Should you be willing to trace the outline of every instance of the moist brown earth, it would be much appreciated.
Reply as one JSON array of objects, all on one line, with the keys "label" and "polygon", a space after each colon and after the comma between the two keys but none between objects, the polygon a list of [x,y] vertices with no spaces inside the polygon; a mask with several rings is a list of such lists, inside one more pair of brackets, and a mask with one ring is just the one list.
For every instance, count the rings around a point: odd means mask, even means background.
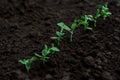
[{"label": "moist brown earth", "polygon": [[[116,0],[0,0],[0,80],[120,80],[120,7],[116,6]],[[74,19],[79,19],[81,15],[90,14],[94,15],[96,12],[96,6],[99,4],[104,4],[108,1],[110,10],[112,12],[112,16],[111,16],[104,21],[101,17],[98,21],[96,26],[93,31],[84,31],[83,26],[79,26],[75,32],[73,40],[70,44],[69,39],[69,34],[66,35],[62,42],[60,47],[61,51],[56,53],[51,56],[50,60],[44,64],[39,60],[32,64],[31,69],[29,73],[26,71],[25,67],[18,62],[18,60],[23,59],[31,58],[35,53],[40,53],[46,43],[49,47],[51,43],[57,43],[49,38],[55,35],[56,30],[61,29],[55,24],[62,21],[68,25],[72,23]]]}]

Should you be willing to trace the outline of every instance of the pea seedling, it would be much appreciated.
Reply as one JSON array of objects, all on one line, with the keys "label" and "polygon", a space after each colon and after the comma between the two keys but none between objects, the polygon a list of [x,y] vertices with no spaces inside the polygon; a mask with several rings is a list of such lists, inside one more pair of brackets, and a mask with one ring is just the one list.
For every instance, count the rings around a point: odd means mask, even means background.
[{"label": "pea seedling", "polygon": [[108,5],[108,3],[104,4],[106,5],[98,5],[97,7],[100,11],[101,16],[103,16],[104,20],[112,14],[109,10]]},{"label": "pea seedling", "polygon": [[70,34],[70,41],[72,41],[73,34],[75,29],[76,29],[77,26],[76,19],[69,28],[66,24],[65,24],[62,22],[58,23],[59,26],[63,29],[69,32],[70,32],[71,36]]},{"label": "pea seedling", "polygon": [[25,65],[26,68],[28,72],[29,72],[29,71],[31,67],[31,65],[32,63],[40,58],[41,58],[43,62],[46,62],[48,58],[49,59],[48,55],[56,52],[61,51],[56,47],[55,47],[53,43],[51,48],[46,47],[48,46],[46,44],[45,47],[42,51],[42,55],[36,54],[34,55],[36,56],[31,57],[33,58],[27,59],[19,60],[20,63]]},{"label": "pea seedling", "polygon": [[81,16],[81,20],[77,20],[78,25],[83,25],[84,26],[84,30],[92,30],[92,27],[89,26],[89,22],[92,21],[94,21],[94,17],[91,15],[83,15],[85,16]]},{"label": "pea seedling", "polygon": [[57,39],[58,43],[58,47],[60,44],[61,40],[65,34],[63,31],[64,30],[70,31],[71,29],[62,22],[61,22],[57,24],[61,29],[60,31],[56,31],[56,36],[55,37],[51,37],[51,39]]},{"label": "pea seedling", "polygon": [[78,25],[77,26],[77,21],[75,20],[70,27],[71,29],[70,34],[71,32],[70,41],[72,41],[73,36],[74,32]]},{"label": "pea seedling", "polygon": [[59,52],[60,50],[56,47],[54,45],[53,43],[51,48],[48,48],[48,46],[46,44],[45,47],[42,51],[42,54],[41,55],[37,54],[35,54],[36,56],[42,59],[43,63],[47,62],[47,59],[49,59],[49,55],[55,53],[55,52]]},{"label": "pea seedling", "polygon": [[97,9],[97,12],[95,16],[94,15],[94,19],[93,22],[94,20],[94,25],[96,28],[96,24],[98,19],[101,15],[99,9]]},{"label": "pea seedling", "polygon": [[36,56],[31,57],[33,58],[27,59],[19,60],[20,63],[25,65],[26,68],[29,73],[30,67],[31,69],[31,64],[38,59]]}]

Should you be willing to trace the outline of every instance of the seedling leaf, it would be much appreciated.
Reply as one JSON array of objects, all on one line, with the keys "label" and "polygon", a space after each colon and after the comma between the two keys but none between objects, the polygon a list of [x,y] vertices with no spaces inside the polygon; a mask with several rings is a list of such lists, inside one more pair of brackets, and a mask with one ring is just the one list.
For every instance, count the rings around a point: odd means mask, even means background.
[{"label": "seedling leaf", "polygon": [[27,59],[19,60],[20,63],[25,65],[26,68],[29,73],[30,67],[31,69],[31,64],[38,59],[36,56],[31,57],[33,58]]},{"label": "seedling leaf", "polygon": [[58,37],[51,37],[51,39],[55,39],[54,40],[58,39]]},{"label": "seedling leaf", "polygon": [[71,30],[69,27],[62,22],[58,23],[57,25],[66,30],[69,31]]},{"label": "seedling leaf", "polygon": [[73,32],[76,28],[77,26],[77,23],[75,22],[73,24],[72,22],[71,28]]}]

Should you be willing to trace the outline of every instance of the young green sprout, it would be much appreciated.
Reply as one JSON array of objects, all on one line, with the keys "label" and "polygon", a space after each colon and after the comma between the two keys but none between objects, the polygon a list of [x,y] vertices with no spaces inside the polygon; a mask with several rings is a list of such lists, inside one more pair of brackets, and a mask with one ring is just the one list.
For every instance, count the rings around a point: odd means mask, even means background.
[{"label": "young green sprout", "polygon": [[19,60],[20,63],[24,65],[25,65],[26,68],[29,73],[30,67],[31,69],[31,65],[34,61],[38,60],[38,57],[34,56],[32,58],[28,59]]},{"label": "young green sprout", "polygon": [[36,54],[34,55],[36,56],[31,57],[33,58],[27,59],[19,60],[20,63],[25,65],[26,68],[28,72],[29,72],[29,71],[31,67],[31,65],[32,63],[40,58],[44,61],[42,62],[46,62],[48,58],[49,59],[49,57],[48,57],[50,53],[51,54],[59,51],[61,51],[56,47],[55,47],[53,43],[51,48],[46,47],[48,46],[46,44],[45,47],[42,51],[42,55]]},{"label": "young green sprout", "polygon": [[75,20],[70,27],[71,29],[70,34],[71,32],[70,41],[72,41],[73,36],[74,32],[78,25],[77,26],[77,21]]},{"label": "young green sprout", "polygon": [[85,16],[81,16],[81,20],[77,20],[78,25],[83,25],[84,26],[84,30],[92,30],[92,27],[89,26],[89,22],[92,21],[94,21],[94,17],[91,15],[83,15]]},{"label": "young green sprout", "polygon": [[96,24],[99,17],[101,16],[100,11],[101,10],[97,9],[97,12],[95,16],[94,17],[94,21],[93,19],[94,23],[95,28],[96,26]]},{"label": "young green sprout", "polygon": [[112,14],[109,10],[108,5],[108,3],[104,4],[106,5],[98,5],[97,7],[99,10],[102,17],[103,15],[104,20]]},{"label": "young green sprout", "polygon": [[66,25],[62,22],[61,22],[57,24],[61,29],[60,31],[56,31],[56,35],[58,36],[54,37],[51,37],[51,39],[57,39],[58,43],[58,47],[60,44],[61,40],[65,34],[63,31],[64,30],[69,31],[71,34],[71,29]]},{"label": "young green sprout", "polygon": [[[60,45],[61,40],[65,34],[63,31],[63,29],[62,27],[60,31],[56,31],[56,36],[55,37],[51,37],[51,39],[57,40],[58,46]],[[60,24],[61,23],[56,24],[59,26]]]},{"label": "young green sprout", "polygon": [[72,41],[73,34],[75,29],[76,29],[77,25],[76,21],[75,20],[69,28],[66,24],[65,24],[62,22],[58,23],[58,27],[59,26],[63,29],[69,32],[70,32],[71,36],[70,34],[70,41]]},{"label": "young green sprout", "polygon": [[49,55],[55,53],[55,52],[59,52],[60,50],[56,47],[54,45],[53,43],[51,48],[48,48],[48,46],[46,44],[45,47],[42,51],[42,54],[41,55],[37,54],[35,54],[36,56],[42,59],[43,63],[47,62],[47,59],[49,59]]}]

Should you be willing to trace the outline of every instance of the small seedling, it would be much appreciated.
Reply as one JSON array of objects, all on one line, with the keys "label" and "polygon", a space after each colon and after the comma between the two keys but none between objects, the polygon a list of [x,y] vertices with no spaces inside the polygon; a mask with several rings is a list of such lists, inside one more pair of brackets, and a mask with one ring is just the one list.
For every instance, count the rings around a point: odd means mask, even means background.
[{"label": "small seedling", "polygon": [[56,31],[56,35],[58,36],[52,37],[50,38],[53,39],[57,39],[58,43],[58,47],[60,44],[61,40],[65,34],[63,31],[64,30],[69,31],[70,33],[71,29],[69,27],[62,22],[61,22],[57,24],[61,29],[60,31]]},{"label": "small seedling", "polygon": [[38,59],[36,56],[31,57],[33,58],[27,59],[19,60],[20,63],[25,65],[26,68],[29,73],[30,67],[31,69],[31,64]]},{"label": "small seedling", "polygon": [[77,20],[75,20],[70,27],[71,29],[70,34],[71,32],[70,41],[72,41],[73,36],[74,32],[78,25],[77,24]]},{"label": "small seedling", "polygon": [[69,27],[62,22],[59,23],[59,26],[69,32],[70,32],[71,36],[70,34],[70,41],[72,41],[72,36],[73,38],[74,31],[77,27],[77,23],[76,20],[75,20],[70,27]]},{"label": "small seedling", "polygon": [[[57,40],[58,46],[60,45],[61,40],[65,34],[63,31],[64,27],[63,29],[62,26],[60,31],[56,31],[56,36],[55,37],[51,37],[51,39]],[[59,23],[56,25],[60,26],[60,23]]]},{"label": "small seedling", "polygon": [[84,30],[92,30],[92,27],[89,26],[89,22],[92,21],[94,21],[94,17],[91,15],[83,15],[85,16],[81,16],[81,20],[77,20],[78,25],[83,25],[84,26]]},{"label": "small seedling", "polygon": [[31,67],[31,65],[32,63],[40,58],[44,61],[42,62],[46,62],[47,60],[48,59],[49,59],[48,55],[56,52],[61,51],[56,47],[55,47],[53,43],[51,48],[46,47],[48,46],[46,44],[45,47],[42,51],[42,55],[36,54],[34,55],[36,56],[31,57],[33,58],[27,59],[19,60],[20,63],[25,65],[26,68],[28,72],[29,72],[29,71]]},{"label": "small seedling", "polygon": [[98,19],[101,15],[99,9],[97,9],[96,15],[94,17],[94,25],[96,28],[96,24]]},{"label": "small seedling", "polygon": [[43,63],[47,62],[47,59],[49,59],[49,55],[55,53],[55,52],[59,52],[60,50],[56,47],[54,45],[53,43],[51,48],[48,48],[48,46],[46,44],[45,47],[42,51],[42,54],[41,55],[37,54],[35,54],[36,56],[42,59]]},{"label": "small seedling", "polygon": [[62,22],[58,23],[59,26],[63,29],[69,32],[70,32],[71,36],[70,34],[70,41],[72,41],[73,34],[75,29],[76,29],[77,25],[76,19],[69,28],[66,24],[65,24]]},{"label": "small seedling", "polygon": [[106,5],[98,5],[97,7],[99,10],[102,17],[103,15],[104,20],[112,14],[109,10],[108,5],[108,3],[104,4]]}]

